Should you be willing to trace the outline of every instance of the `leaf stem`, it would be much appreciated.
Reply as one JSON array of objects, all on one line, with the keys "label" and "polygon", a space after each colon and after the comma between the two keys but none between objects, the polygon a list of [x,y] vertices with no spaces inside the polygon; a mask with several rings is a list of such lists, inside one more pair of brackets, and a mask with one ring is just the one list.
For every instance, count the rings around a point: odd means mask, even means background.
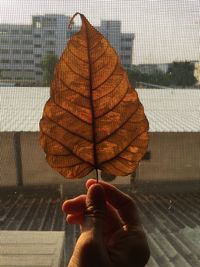
[{"label": "leaf stem", "polygon": [[96,181],[98,184],[99,178],[98,173],[98,169],[95,169],[96,173]]}]

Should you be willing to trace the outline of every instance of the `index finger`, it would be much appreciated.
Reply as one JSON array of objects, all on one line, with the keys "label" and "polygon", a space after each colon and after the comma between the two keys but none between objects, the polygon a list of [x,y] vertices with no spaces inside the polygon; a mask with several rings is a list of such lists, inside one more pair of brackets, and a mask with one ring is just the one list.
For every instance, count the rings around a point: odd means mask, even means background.
[{"label": "index finger", "polygon": [[[127,195],[119,190],[115,187],[107,183],[100,181],[99,182],[103,187],[105,191],[106,199],[118,212],[124,223],[128,225],[135,226],[141,225],[140,219],[139,217],[139,213],[135,203],[132,198]],[[86,183],[86,187],[88,188],[93,184],[97,181],[93,179],[89,179]]]}]

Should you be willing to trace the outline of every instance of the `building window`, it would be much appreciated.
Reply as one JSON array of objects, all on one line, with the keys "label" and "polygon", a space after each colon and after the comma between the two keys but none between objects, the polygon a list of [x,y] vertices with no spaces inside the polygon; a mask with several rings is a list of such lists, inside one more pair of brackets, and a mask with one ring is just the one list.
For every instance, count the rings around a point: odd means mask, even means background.
[{"label": "building window", "polygon": [[32,45],[30,44],[32,44],[32,40],[22,40],[22,44]]},{"label": "building window", "polygon": [[34,54],[35,58],[41,58],[43,56],[40,54],[35,54],[35,56]]},{"label": "building window", "polygon": [[45,35],[48,36],[54,36],[55,35],[55,31],[51,30],[47,30],[46,32],[45,30]]},{"label": "building window", "polygon": [[40,44],[34,44],[34,48],[42,48],[42,45]]},{"label": "building window", "polygon": [[33,50],[22,50],[22,53],[25,54],[33,54]]},{"label": "building window", "polygon": [[42,26],[40,19],[40,17],[36,16],[34,16],[33,19],[33,27],[37,28],[41,28]]},{"label": "building window", "polygon": [[128,55],[122,55],[121,58],[122,60],[126,60],[130,59],[130,56]]},{"label": "building window", "polygon": [[21,54],[21,50],[19,49],[15,49],[11,51],[13,52],[11,53],[16,54]]},{"label": "building window", "polygon": [[13,29],[12,31],[11,29],[11,34],[19,34],[20,33],[19,30]]},{"label": "building window", "polygon": [[34,65],[36,66],[34,67],[41,68],[41,64],[39,63],[38,63]]},{"label": "building window", "polygon": [[56,18],[53,18],[48,17],[44,18],[44,19],[43,23],[44,27],[49,27],[56,26],[56,22],[57,22]]},{"label": "building window", "polygon": [[8,29],[0,29],[0,35],[7,35],[5,34],[9,33]]},{"label": "building window", "polygon": [[0,54],[9,54],[9,49],[0,49]]},{"label": "building window", "polygon": [[41,34],[34,34],[34,38],[41,38]]},{"label": "building window", "polygon": [[122,38],[122,41],[125,42],[131,42],[132,40],[132,38]]},{"label": "building window", "polygon": [[37,28],[41,28],[41,22],[40,21],[36,21],[35,24],[36,29]]},{"label": "building window", "polygon": [[29,74],[33,74],[34,72],[34,70],[32,69],[28,70],[24,70],[24,73]]},{"label": "building window", "polygon": [[41,75],[44,74],[40,71],[37,71],[36,74],[37,75]]},{"label": "building window", "polygon": [[34,64],[34,61],[32,60],[25,60],[22,62],[26,65],[30,65]]},{"label": "building window", "polygon": [[0,62],[6,64],[10,63],[10,60],[6,59],[1,59],[1,61]]},{"label": "building window", "polygon": [[123,51],[131,51],[132,48],[128,46],[122,46],[121,49]]},{"label": "building window", "polygon": [[1,44],[8,44],[9,42],[9,40],[7,39],[1,39]]},{"label": "building window", "polygon": [[20,44],[20,39],[12,39],[12,44]]},{"label": "building window", "polygon": [[46,43],[47,46],[54,46],[55,44],[55,42],[50,40],[47,40]]},{"label": "building window", "polygon": [[16,64],[21,64],[23,62],[20,60],[13,60],[13,63]]},{"label": "building window", "polygon": [[22,34],[29,35],[33,34],[32,33],[32,30],[22,30]]},{"label": "building window", "polygon": [[11,70],[9,69],[5,69],[7,70],[4,70],[2,74],[3,74],[1,78],[1,79],[4,78],[9,78],[9,77]]},{"label": "building window", "polygon": [[51,54],[51,55],[55,53],[53,50],[48,50],[47,49],[46,54]]}]

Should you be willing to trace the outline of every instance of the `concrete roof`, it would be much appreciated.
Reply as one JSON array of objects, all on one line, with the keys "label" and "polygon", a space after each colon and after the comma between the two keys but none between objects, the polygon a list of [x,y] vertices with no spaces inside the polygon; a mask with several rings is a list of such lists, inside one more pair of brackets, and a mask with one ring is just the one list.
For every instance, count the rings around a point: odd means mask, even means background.
[{"label": "concrete roof", "polygon": [[[200,226],[199,207],[200,203],[199,192],[192,193],[171,193],[163,194],[155,193],[151,194],[145,193],[132,194],[135,200],[140,212],[141,219],[143,223],[144,229],[147,234],[151,253],[151,257],[146,267],[200,267]],[[76,240],[79,234],[79,230],[78,226],[66,224],[61,210],[62,200],[57,192],[52,189],[46,188],[45,190],[40,187],[40,189],[36,188],[24,189],[25,190],[14,188],[10,191],[0,188],[0,193],[1,197],[0,202],[0,230],[4,230],[55,231],[66,231],[66,255],[69,259]],[[73,191],[69,189],[70,195]],[[74,196],[77,194],[74,191]]]},{"label": "concrete roof", "polygon": [[188,89],[137,89],[138,93],[141,100],[144,106],[146,114],[150,124],[150,131],[155,132],[200,132],[200,90]]},{"label": "concrete roof", "polygon": [[[196,89],[137,89],[140,99],[144,106],[146,114],[150,124],[150,132],[200,132],[200,90]],[[42,115],[43,108],[45,103],[49,97],[49,87],[0,87],[0,100],[1,104],[0,109],[1,116],[0,117],[0,132],[23,131],[38,131],[39,129],[38,123]]]},{"label": "concrete roof", "polygon": [[43,266],[48,267],[62,267],[67,265],[64,265],[64,260],[65,236],[65,231],[59,231],[55,232],[51,231],[0,231],[0,267],[7,267],[11,266],[13,267],[26,266],[39,267]]}]

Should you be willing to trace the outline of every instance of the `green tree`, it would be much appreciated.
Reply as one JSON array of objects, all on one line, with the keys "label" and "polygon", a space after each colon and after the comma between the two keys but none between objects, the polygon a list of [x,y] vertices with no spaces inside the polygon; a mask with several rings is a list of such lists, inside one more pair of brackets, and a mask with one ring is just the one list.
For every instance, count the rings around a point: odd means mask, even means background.
[{"label": "green tree", "polygon": [[155,72],[151,74],[143,73],[140,71],[136,69],[134,70],[127,70],[128,78],[129,76],[129,80],[135,87],[137,84],[137,82],[141,82],[153,84],[165,86],[169,86],[170,84],[170,79],[169,75],[160,71],[155,71]]},{"label": "green tree", "polygon": [[54,70],[55,67],[58,61],[58,57],[54,54],[46,54],[42,60],[41,63],[41,68],[43,71],[44,84],[48,86],[50,85],[53,78]]},{"label": "green tree", "polygon": [[142,80],[142,74],[139,70],[135,69],[137,70],[133,70],[127,69],[127,73],[129,80],[132,85],[136,86],[137,81],[138,82],[141,82]]},{"label": "green tree", "polygon": [[194,69],[195,67],[193,63],[186,61],[182,62],[173,62],[171,66],[169,67],[167,75],[168,74],[170,77],[171,83],[173,86],[188,87],[193,86],[195,85],[197,81],[194,75]]}]

